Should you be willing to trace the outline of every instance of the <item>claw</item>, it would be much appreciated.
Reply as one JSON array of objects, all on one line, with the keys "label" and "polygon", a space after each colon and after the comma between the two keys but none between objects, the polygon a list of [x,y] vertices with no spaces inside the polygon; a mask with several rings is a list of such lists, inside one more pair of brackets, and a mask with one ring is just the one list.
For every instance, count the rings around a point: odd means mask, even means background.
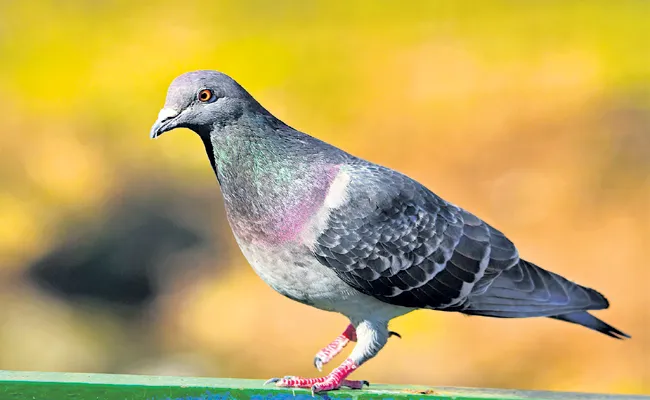
[{"label": "claw", "polygon": [[389,331],[389,337],[394,336],[395,336],[401,339],[402,338],[400,334],[396,332],[392,331]]},{"label": "claw", "polygon": [[340,385],[341,387],[343,386],[347,387],[351,389],[362,389],[364,385],[369,387],[370,386],[369,381],[365,380],[356,381],[348,380],[343,380]]},{"label": "claw", "polygon": [[264,382],[263,385],[266,385],[272,383],[276,383],[282,380],[287,380],[296,378],[293,376],[288,375],[281,378],[271,378]]},{"label": "claw", "polygon": [[271,378],[269,379],[262,384],[265,385],[273,383],[276,383],[282,379],[280,378]]},{"label": "claw", "polygon": [[315,367],[320,371],[322,371],[323,363],[322,359],[320,357],[316,356],[315,358],[314,356],[314,362],[313,362]]}]

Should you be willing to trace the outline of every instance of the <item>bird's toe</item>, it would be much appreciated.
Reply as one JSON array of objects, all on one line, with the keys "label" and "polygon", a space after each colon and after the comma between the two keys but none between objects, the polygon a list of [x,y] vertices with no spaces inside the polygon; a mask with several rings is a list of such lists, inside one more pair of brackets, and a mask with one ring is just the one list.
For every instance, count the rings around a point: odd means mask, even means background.
[{"label": "bird's toe", "polygon": [[312,396],[319,392],[327,391],[337,389],[339,387],[328,382],[324,382],[322,383],[315,383],[311,388]]}]

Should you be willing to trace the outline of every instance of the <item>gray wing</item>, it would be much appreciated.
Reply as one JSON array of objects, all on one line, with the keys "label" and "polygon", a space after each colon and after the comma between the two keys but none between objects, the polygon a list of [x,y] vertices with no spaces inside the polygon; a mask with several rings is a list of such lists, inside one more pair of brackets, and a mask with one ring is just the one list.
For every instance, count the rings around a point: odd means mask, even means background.
[{"label": "gray wing", "polygon": [[519,259],[517,249],[503,234],[468,212],[448,203],[412,179],[384,167],[370,164],[346,167],[351,176],[346,203],[331,212],[326,228],[316,240],[313,251],[321,263],[333,269],[341,279],[359,291],[391,304],[408,307],[448,309],[463,309],[470,294],[481,294],[500,273],[516,264]]}]

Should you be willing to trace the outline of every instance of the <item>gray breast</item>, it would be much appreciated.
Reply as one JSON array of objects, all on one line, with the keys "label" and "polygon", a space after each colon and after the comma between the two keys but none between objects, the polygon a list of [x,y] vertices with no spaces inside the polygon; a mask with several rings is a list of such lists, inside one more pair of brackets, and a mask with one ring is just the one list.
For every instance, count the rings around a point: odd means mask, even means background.
[{"label": "gray breast", "polygon": [[262,280],[279,293],[296,301],[330,311],[336,311],[336,304],[357,294],[358,292],[343,282],[332,270],[321,264],[311,254],[305,246],[288,244],[272,248],[246,243],[237,239],[245,257]]},{"label": "gray breast", "polygon": [[339,278],[334,271],[319,262],[306,247],[285,246],[271,250],[262,246],[243,243],[238,240],[243,253],[255,271],[262,280],[279,293],[293,300],[327,311],[339,312],[352,320],[361,320],[369,318],[373,318],[387,321],[395,317],[409,312],[414,309],[389,304],[362,293],[353,288]]}]

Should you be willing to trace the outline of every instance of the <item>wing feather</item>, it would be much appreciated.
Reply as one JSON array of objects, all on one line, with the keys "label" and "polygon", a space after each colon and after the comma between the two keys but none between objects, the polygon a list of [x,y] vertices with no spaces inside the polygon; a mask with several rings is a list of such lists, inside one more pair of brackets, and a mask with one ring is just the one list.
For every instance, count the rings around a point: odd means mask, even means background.
[{"label": "wing feather", "polygon": [[516,264],[518,260],[517,249],[504,235],[473,215],[443,200],[415,181],[390,169],[371,165],[347,166],[351,178],[348,185],[348,201],[331,211],[327,225],[314,244],[313,251],[320,262],[334,270],[338,276],[357,290],[392,304],[409,307],[446,309],[461,307],[476,288],[483,290],[502,271]]}]

